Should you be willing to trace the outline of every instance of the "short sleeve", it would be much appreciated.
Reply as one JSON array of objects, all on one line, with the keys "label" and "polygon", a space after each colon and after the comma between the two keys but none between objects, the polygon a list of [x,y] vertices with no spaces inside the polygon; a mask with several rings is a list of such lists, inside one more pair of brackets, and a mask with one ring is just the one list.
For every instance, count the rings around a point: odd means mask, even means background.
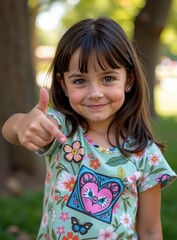
[{"label": "short sleeve", "polygon": [[174,180],[177,178],[176,173],[172,170],[170,166],[167,162],[157,145],[154,143],[147,147],[143,155],[143,164],[141,163],[142,174],[139,179],[138,182],[138,192],[142,192],[160,183],[162,188],[166,186]]},{"label": "short sleeve", "polygon": [[61,127],[61,131],[65,134],[66,128],[65,119],[65,115],[54,109],[50,108],[49,110],[48,108],[47,115],[48,115],[52,116],[57,122],[60,127]]},{"label": "short sleeve", "polygon": [[[49,110],[48,108],[47,114],[53,117],[57,122],[60,127],[62,132],[66,135],[67,135],[66,130],[65,119],[65,115],[61,113],[54,109],[50,108]],[[60,145],[60,143],[55,139],[51,145],[50,148],[46,149],[47,148],[40,148],[37,152],[36,150],[36,154],[42,157],[42,156],[51,155],[54,151],[56,147]]]}]

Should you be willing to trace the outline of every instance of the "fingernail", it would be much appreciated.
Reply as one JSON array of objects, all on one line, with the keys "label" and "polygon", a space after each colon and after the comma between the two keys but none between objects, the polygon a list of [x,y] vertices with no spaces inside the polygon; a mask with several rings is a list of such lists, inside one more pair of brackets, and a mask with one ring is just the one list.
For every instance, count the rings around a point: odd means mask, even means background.
[{"label": "fingernail", "polygon": [[67,138],[66,140],[66,137],[61,137],[60,136],[59,141],[62,143],[66,142]]}]

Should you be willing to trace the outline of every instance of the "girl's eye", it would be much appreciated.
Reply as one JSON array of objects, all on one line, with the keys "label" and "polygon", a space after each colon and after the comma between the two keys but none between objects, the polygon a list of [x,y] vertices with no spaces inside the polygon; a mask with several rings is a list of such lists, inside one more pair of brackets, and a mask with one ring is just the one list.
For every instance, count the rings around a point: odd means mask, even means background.
[{"label": "girl's eye", "polygon": [[114,81],[114,78],[110,76],[106,76],[105,78],[104,76],[103,82],[108,83]]},{"label": "girl's eye", "polygon": [[86,81],[83,79],[76,79],[78,80],[74,80],[73,83],[73,84],[80,85],[86,84]]}]

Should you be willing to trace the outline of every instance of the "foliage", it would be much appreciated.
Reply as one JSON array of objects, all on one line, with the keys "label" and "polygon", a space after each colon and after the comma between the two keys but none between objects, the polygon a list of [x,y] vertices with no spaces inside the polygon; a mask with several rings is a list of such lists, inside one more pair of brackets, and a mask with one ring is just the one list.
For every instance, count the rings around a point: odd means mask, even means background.
[{"label": "foliage", "polygon": [[[64,17],[60,21],[60,27],[54,31],[62,31],[70,26],[77,21],[86,18],[93,17],[106,16],[114,18],[123,28],[131,39],[133,35],[134,27],[134,18],[145,4],[146,0],[126,0],[128,1],[120,0],[91,0],[87,1],[81,0],[35,0],[28,0],[29,7],[34,8],[38,7],[38,13],[48,11],[52,5],[52,4],[56,3],[65,6],[65,13]],[[177,53],[177,49],[176,40],[177,30],[176,26],[177,22],[177,0],[172,0],[171,8],[170,8],[168,20],[160,38],[161,42],[160,55],[166,55],[170,56],[174,58]],[[45,44],[51,44],[50,40],[50,36],[55,34],[52,32],[48,34],[43,34],[42,31],[38,32],[37,30],[37,34],[39,37],[41,42]]]},{"label": "foliage", "polygon": [[132,36],[134,27],[133,20],[134,18],[142,7],[144,6],[145,0],[126,0],[128,1],[120,0],[103,0],[105,1],[99,0],[94,0],[86,1],[80,0],[77,5],[68,12],[67,13],[62,20],[64,25],[65,26],[69,26],[73,24],[75,22],[82,19],[87,18],[94,18],[102,16],[112,17],[114,19],[119,22],[119,23],[130,37]]},{"label": "foliage", "polygon": [[165,55],[172,56],[170,57],[176,58],[177,52],[177,46],[176,42],[177,34],[177,27],[176,29],[177,21],[177,0],[172,0],[172,2],[171,6],[167,23],[164,30],[161,35],[161,40],[162,44],[161,49],[162,54]]}]

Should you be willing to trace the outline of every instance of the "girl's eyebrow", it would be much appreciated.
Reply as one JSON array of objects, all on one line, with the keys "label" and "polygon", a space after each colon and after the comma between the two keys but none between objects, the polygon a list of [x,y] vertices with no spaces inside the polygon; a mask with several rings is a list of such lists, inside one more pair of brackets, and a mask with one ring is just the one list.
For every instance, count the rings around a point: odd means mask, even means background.
[{"label": "girl's eyebrow", "polygon": [[[99,72],[98,73],[102,75],[105,74],[119,74],[119,71],[117,71],[121,68],[114,70],[115,69],[111,70],[110,70]],[[71,74],[68,78],[73,78],[80,77],[86,75],[83,73],[75,73]]]}]

